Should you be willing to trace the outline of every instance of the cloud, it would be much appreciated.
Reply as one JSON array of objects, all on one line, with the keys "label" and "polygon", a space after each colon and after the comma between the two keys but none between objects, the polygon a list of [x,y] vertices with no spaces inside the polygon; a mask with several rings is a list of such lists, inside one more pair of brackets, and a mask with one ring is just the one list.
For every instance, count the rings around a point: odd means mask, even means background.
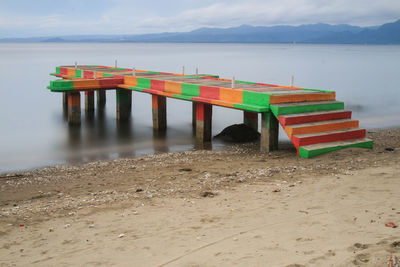
[{"label": "cloud", "polygon": [[[12,10],[0,7],[0,35],[23,35],[28,36],[49,35],[88,34],[129,34],[174,31],[187,31],[202,27],[229,27],[245,24],[269,26],[276,25],[294,25],[320,23],[340,24],[344,23],[363,26],[376,25],[399,19],[400,15],[400,1],[396,0],[303,0],[250,0],[246,1],[232,0],[221,0],[217,1],[209,0],[198,1],[190,0],[178,0],[172,1],[156,0],[147,2],[140,0],[115,0],[109,1],[101,0],[85,2],[80,2],[79,6],[74,5],[74,1],[68,0],[69,6],[63,6],[62,10],[54,6],[46,6],[47,10],[36,14],[22,8]],[[92,8],[96,2],[98,7]]]},{"label": "cloud", "polygon": [[382,0],[378,1],[364,0],[355,0],[351,1],[339,0],[330,1],[320,0],[279,0],[257,1],[249,1],[234,3],[222,2],[195,9],[187,10],[175,16],[155,17],[148,18],[140,22],[137,26],[144,28],[158,30],[164,28],[171,30],[186,30],[201,27],[228,27],[242,24],[263,25],[268,26],[285,24],[292,25],[306,24],[324,22],[322,23],[338,24],[345,23],[363,26],[376,25],[385,23],[400,18],[400,1],[396,1]]}]

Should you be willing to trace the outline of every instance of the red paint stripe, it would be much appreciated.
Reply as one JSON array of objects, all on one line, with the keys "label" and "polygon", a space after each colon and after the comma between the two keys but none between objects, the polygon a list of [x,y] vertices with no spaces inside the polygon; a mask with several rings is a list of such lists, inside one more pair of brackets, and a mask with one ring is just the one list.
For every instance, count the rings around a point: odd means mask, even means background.
[{"label": "red paint stripe", "polygon": [[220,92],[219,87],[211,86],[199,86],[200,91],[200,95],[199,96],[204,98],[215,99],[220,99]]},{"label": "red paint stripe", "polygon": [[364,129],[359,129],[353,131],[337,133],[332,133],[323,135],[306,137],[300,137],[294,136],[292,137],[292,141],[295,146],[297,149],[301,146],[303,146],[322,143],[333,142],[343,140],[347,140],[364,138],[366,135],[366,130]]},{"label": "red paint stripe", "polygon": [[149,82],[151,82],[151,89],[160,90],[160,91],[164,91],[165,87],[165,81],[159,80],[155,80],[153,79]]},{"label": "red paint stripe", "polygon": [[124,79],[122,78],[102,78],[98,80],[101,87],[107,87],[114,86],[116,87],[117,85],[124,84]]},{"label": "red paint stripe", "polygon": [[63,75],[67,75],[68,71],[67,68],[63,67],[61,67],[60,70],[60,74]]},{"label": "red paint stripe", "polygon": [[301,116],[301,114],[298,115],[300,116],[292,117],[285,117],[285,115],[281,115],[277,117],[279,121],[282,126],[305,123],[316,122],[331,120],[344,119],[350,119],[351,117],[352,112],[350,111],[345,111],[341,112],[337,112],[324,114],[314,115],[309,115]]},{"label": "red paint stripe", "polygon": [[280,87],[277,85],[273,84],[259,83],[254,83],[257,85],[261,85],[271,87]]},{"label": "red paint stripe", "polygon": [[211,120],[212,114],[212,105],[200,103],[199,102],[196,106],[196,120],[200,121]]},{"label": "red paint stripe", "polygon": [[208,99],[200,97],[192,97],[191,99],[192,101],[196,101],[198,102],[211,104],[212,103],[212,99]]},{"label": "red paint stripe", "polygon": [[94,79],[94,72],[92,71],[83,71],[83,78]]}]

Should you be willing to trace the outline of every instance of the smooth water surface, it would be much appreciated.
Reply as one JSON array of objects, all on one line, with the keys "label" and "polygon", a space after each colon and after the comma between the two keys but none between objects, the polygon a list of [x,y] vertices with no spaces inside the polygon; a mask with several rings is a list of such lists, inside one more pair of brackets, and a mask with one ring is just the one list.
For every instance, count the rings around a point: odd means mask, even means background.
[{"label": "smooth water surface", "polygon": [[[168,128],[166,136],[155,136],[152,129],[151,108],[151,95],[133,92],[132,122],[118,125],[115,119],[115,91],[108,91],[105,114],[97,114],[94,121],[86,120],[82,109],[82,126],[78,129],[69,128],[63,116],[61,94],[49,92],[46,87],[53,77],[48,75],[58,65],[73,65],[76,60],[80,64],[113,65],[116,58],[119,66],[158,71],[179,72],[184,64],[186,73],[194,73],[197,66],[201,73],[217,74],[224,78],[262,82],[281,84],[288,84],[292,74],[295,78],[295,85],[301,87],[336,90],[338,99],[345,102],[347,108],[353,110],[353,117],[360,120],[362,128],[400,127],[400,46],[317,45],[242,44],[160,44],[56,43],[35,43],[31,44],[0,44],[0,172],[24,169],[69,162],[82,162],[126,156],[135,156],[157,152],[191,150],[195,145],[191,124],[191,102],[168,99]],[[216,107],[213,110],[213,134],[232,124],[242,122],[242,111]],[[213,141],[213,148],[221,148],[222,144]]]}]

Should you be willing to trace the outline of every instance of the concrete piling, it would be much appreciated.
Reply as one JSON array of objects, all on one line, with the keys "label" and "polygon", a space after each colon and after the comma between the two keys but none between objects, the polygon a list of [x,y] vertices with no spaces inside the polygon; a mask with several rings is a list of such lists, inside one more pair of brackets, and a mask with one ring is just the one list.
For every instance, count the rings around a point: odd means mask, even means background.
[{"label": "concrete piling", "polygon": [[278,148],[279,124],[277,118],[270,112],[264,112],[263,114],[262,112],[261,125],[261,131],[260,150],[264,152],[268,152],[279,149]]},{"label": "concrete piling", "polygon": [[122,89],[117,89],[116,92],[116,106],[117,120],[124,121],[129,120],[131,115],[132,97],[132,92],[128,90]]},{"label": "concrete piling", "polygon": [[192,125],[194,131],[196,128],[196,115],[197,103],[193,101],[192,104]]},{"label": "concrete piling", "polygon": [[99,109],[103,109],[105,108],[106,100],[106,91],[104,90],[97,90],[96,92],[97,104],[97,108]]},{"label": "concrete piling", "polygon": [[94,107],[94,92],[92,91],[85,91],[85,110],[88,114],[88,112],[93,112],[95,108]]},{"label": "concrete piling", "polygon": [[211,141],[212,125],[212,105],[208,104],[201,103],[197,103],[196,108],[196,141],[202,143]]},{"label": "concrete piling", "polygon": [[244,111],[243,114],[243,123],[257,131],[258,131],[258,113]]},{"label": "concrete piling", "polygon": [[153,125],[153,129],[157,131],[165,131],[167,126],[166,107],[166,97],[157,95],[152,95],[152,111]]},{"label": "concrete piling", "polygon": [[68,95],[68,123],[72,125],[79,125],[81,122],[81,116],[80,97],[80,92],[69,92]]}]

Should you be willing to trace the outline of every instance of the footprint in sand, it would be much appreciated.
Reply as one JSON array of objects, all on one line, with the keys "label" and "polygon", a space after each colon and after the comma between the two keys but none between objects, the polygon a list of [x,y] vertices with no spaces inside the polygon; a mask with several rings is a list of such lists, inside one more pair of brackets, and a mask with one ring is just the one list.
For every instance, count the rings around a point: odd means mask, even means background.
[{"label": "footprint in sand", "polygon": [[348,249],[346,249],[350,252],[353,252],[362,250],[366,249],[370,247],[370,245],[366,244],[356,243],[352,246],[348,247]]},{"label": "footprint in sand", "polygon": [[356,265],[358,265],[369,262],[371,255],[368,253],[361,253],[356,255],[354,261],[353,259],[353,264]]},{"label": "footprint in sand", "polygon": [[335,255],[337,254],[333,251],[331,250],[327,250],[329,251],[327,252],[322,256],[317,257],[313,258],[308,262],[312,264],[313,264],[317,262],[317,261],[324,260],[329,257],[337,256]]}]

